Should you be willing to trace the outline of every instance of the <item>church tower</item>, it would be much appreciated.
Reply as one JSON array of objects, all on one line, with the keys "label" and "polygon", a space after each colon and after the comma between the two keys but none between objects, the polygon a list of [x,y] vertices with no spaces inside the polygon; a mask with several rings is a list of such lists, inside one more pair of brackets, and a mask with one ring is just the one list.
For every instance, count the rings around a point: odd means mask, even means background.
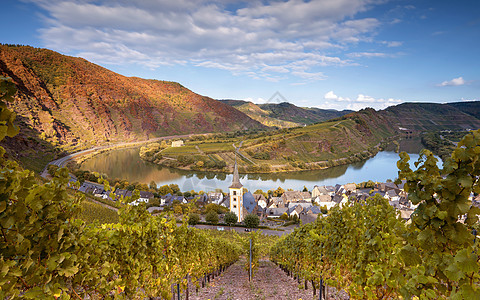
[{"label": "church tower", "polygon": [[229,187],[230,199],[230,211],[235,213],[238,217],[238,222],[242,222],[244,218],[243,211],[243,186],[240,182],[239,178],[237,162],[235,157],[235,163],[234,167],[233,178],[231,186]]}]

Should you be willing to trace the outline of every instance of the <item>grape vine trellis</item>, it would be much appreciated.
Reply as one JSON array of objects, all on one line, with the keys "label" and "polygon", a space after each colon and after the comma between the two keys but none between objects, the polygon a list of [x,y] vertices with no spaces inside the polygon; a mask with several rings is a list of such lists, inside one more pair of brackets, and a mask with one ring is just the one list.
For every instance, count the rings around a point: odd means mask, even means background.
[{"label": "grape vine trellis", "polygon": [[421,299],[480,299],[480,272],[479,244],[472,232],[477,233],[479,209],[471,205],[470,193],[480,194],[480,131],[473,131],[465,136],[449,158],[444,162],[443,169],[437,168],[437,160],[430,151],[424,150],[415,165],[416,170],[410,169],[408,153],[401,153],[398,164],[399,178],[406,179],[405,190],[413,204],[418,206],[411,217],[411,223],[405,224],[384,198],[378,196],[369,198],[364,203],[350,202],[342,209],[334,208],[326,218],[318,219],[316,223],[304,225],[279,241],[271,250],[271,259],[288,272],[318,284],[322,278],[330,285],[346,290],[353,299],[396,299],[401,296],[407,299],[417,296]]},{"label": "grape vine trellis", "polygon": [[[67,169],[59,169],[52,180],[45,184],[39,184],[31,171],[23,170],[18,164],[3,157],[5,151],[0,146],[0,298],[47,299],[83,299],[87,297],[121,298],[128,299],[154,297],[171,298],[171,284],[178,283],[184,290],[188,281],[197,282],[209,273],[216,273],[238,259],[241,249],[237,238],[226,233],[206,232],[188,227],[186,223],[178,227],[174,219],[167,216],[153,217],[144,209],[126,205],[120,211],[120,224],[88,225],[76,218],[84,198],[79,194],[71,197],[67,191],[69,176]],[[5,101],[13,101],[15,86],[10,80],[0,77],[0,139],[17,134],[18,130],[12,123],[16,115],[7,108]]]}]

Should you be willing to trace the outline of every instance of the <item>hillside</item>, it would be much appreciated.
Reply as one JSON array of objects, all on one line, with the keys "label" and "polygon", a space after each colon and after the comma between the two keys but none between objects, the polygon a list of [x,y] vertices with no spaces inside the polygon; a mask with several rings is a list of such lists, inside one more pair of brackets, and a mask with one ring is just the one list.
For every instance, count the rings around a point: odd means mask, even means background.
[{"label": "hillside", "polygon": [[394,126],[411,130],[415,132],[430,131],[451,130],[458,131],[456,130],[476,129],[480,128],[480,120],[473,116],[455,107],[455,104],[417,103],[403,103],[403,104],[392,106],[380,112],[384,117],[390,120]]},{"label": "hillside", "polygon": [[243,130],[264,128],[263,125],[230,106],[210,98],[199,95],[174,82],[150,80],[120,75],[80,58],[66,56],[50,50],[23,46],[0,45],[0,76],[11,77],[19,90],[13,108],[17,114],[17,122],[20,126],[22,134],[15,139],[6,141],[7,147],[14,148],[19,155],[33,155],[27,151],[35,147],[48,148],[52,152],[54,148],[71,149],[78,146],[87,147],[117,141],[145,139],[158,136],[194,133]]},{"label": "hillside", "polygon": [[448,105],[454,107],[459,110],[478,119],[480,119],[480,101],[464,101],[466,102],[462,102],[448,103]]},{"label": "hillside", "polygon": [[372,109],[366,109],[337,119],[312,125],[253,134],[242,137],[227,135],[220,135],[187,141],[184,147],[174,147],[160,148],[158,144],[153,144],[142,148],[141,155],[143,159],[167,166],[185,169],[231,172],[235,155],[233,144],[238,146],[242,142],[238,161],[240,171],[245,173],[270,172],[277,172],[324,168],[359,161],[376,154],[378,145],[383,141],[397,134],[396,129],[390,125],[390,121]]},{"label": "hillside", "polygon": [[325,121],[353,112],[348,110],[341,111],[320,109],[316,108],[307,108],[299,107],[290,103],[255,104],[251,102],[240,100],[219,100],[243,112],[254,119],[269,127],[275,127],[286,128],[307,125]]}]

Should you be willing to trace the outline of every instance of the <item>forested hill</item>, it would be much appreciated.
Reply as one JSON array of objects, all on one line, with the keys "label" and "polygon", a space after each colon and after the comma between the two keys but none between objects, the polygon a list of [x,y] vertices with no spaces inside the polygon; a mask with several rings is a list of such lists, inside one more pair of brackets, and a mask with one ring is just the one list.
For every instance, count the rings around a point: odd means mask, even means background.
[{"label": "forested hill", "polygon": [[37,137],[57,145],[66,145],[85,144],[94,145],[112,141],[143,139],[157,136],[207,132],[230,131],[259,128],[264,128],[263,125],[230,106],[208,97],[199,95],[174,82],[151,80],[123,76],[87,61],[81,58],[66,56],[50,50],[23,46],[0,45],[0,76],[11,77],[18,88],[17,99],[13,108],[17,114],[17,122],[20,126],[22,134],[14,142],[16,147],[35,148]]},{"label": "forested hill", "polygon": [[255,104],[249,101],[237,100],[219,100],[243,112],[252,118],[267,126],[274,127],[279,127],[283,128],[300,126],[312,124],[325,121],[345,115],[352,112],[351,110],[344,110],[342,111],[303,107],[299,107],[293,104],[285,102],[279,103]]}]

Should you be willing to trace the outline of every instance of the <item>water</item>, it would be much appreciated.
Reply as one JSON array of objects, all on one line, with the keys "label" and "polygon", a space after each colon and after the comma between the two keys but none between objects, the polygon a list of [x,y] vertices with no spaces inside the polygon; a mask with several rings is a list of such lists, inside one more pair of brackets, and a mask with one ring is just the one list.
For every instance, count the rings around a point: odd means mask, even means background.
[{"label": "water", "polygon": [[[173,183],[178,185],[182,191],[212,191],[216,189],[221,189],[226,192],[232,180],[232,175],[219,173],[186,171],[167,168],[143,161],[139,158],[139,149],[122,149],[100,154],[84,162],[81,168],[105,174],[110,178],[121,178],[131,182],[149,183],[153,181],[159,186]],[[364,161],[348,165],[335,167],[323,170],[270,174],[240,174],[242,184],[250,191],[275,189],[280,186],[284,189],[302,190],[305,185],[310,191],[316,185],[330,185],[350,183],[358,183],[370,180],[384,182],[388,179],[394,180],[398,175],[396,164],[399,159],[398,154],[392,151],[379,152],[376,156]],[[401,149],[410,152],[411,162],[418,160],[421,144],[416,140],[406,140],[401,142]]]}]

